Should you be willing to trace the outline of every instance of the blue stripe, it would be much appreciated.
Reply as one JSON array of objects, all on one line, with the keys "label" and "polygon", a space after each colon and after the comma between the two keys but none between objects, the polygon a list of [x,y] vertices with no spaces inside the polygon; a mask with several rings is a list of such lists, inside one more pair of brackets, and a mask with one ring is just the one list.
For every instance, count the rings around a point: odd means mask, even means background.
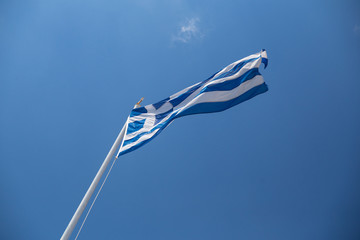
[{"label": "blue stripe", "polygon": [[178,106],[180,104],[189,96],[195,91],[199,88],[205,83],[203,82],[200,83],[195,86],[191,88],[187,91],[180,95],[175,98],[174,98],[169,101],[172,105],[174,107]]},{"label": "blue stripe", "polygon": [[141,137],[146,134],[153,132],[156,128],[152,128],[150,131],[141,133],[132,138],[128,140],[125,140],[123,144],[123,148],[124,147],[129,144],[136,141]]},{"label": "blue stripe", "polygon": [[[264,67],[265,70],[268,64],[268,59],[264,57],[262,57],[262,64],[263,62],[265,66]],[[265,52],[267,50],[263,49],[262,48],[262,52]]]},{"label": "blue stripe", "polygon": [[267,67],[268,63],[268,59],[266,58],[262,58],[262,63],[264,63],[265,67],[264,65],[264,69]]},{"label": "blue stripe", "polygon": [[238,78],[232,80],[228,80],[217,84],[213,84],[206,87],[201,91],[201,93],[205,92],[218,91],[226,91],[231,90],[237,87],[244,82],[245,82],[254,78],[255,76],[260,75],[261,75],[258,70],[258,68],[254,68],[249,70]]},{"label": "blue stripe", "polygon": [[143,126],[145,122],[146,119],[142,119],[144,120],[135,121],[128,124],[127,133],[128,134],[130,134],[139,130],[142,128],[143,128]]},{"label": "blue stripe", "polygon": [[[124,146],[125,146],[131,143],[135,142],[144,135],[151,133],[157,129],[160,128],[170,120],[173,116],[171,116],[168,120],[160,124],[156,125],[149,131],[141,133],[137,135],[130,139],[124,141],[123,147]],[[175,113],[172,114],[175,115]]]},{"label": "blue stripe", "polygon": [[257,86],[249,90],[243,94],[238,97],[228,101],[222,102],[214,102],[200,103],[189,108],[177,115],[176,118],[182,117],[188,115],[205,113],[218,112],[223,111],[240,103],[250,99],[258,95],[267,91],[268,89],[267,85],[264,83],[262,84]]},{"label": "blue stripe", "polygon": [[135,108],[131,111],[130,116],[131,117],[137,116],[142,114],[143,113],[147,113],[147,109],[144,107],[138,107],[140,108]]},{"label": "blue stripe", "polygon": [[167,100],[171,99],[169,97],[165,99],[158,102],[154,104],[152,104],[156,110],[160,108],[162,106],[167,102],[169,101]]},{"label": "blue stripe", "polygon": [[138,135],[142,135],[139,137],[137,136],[131,139],[124,141],[123,146],[125,146],[133,142],[135,142],[142,136],[146,134],[151,133],[158,129],[160,130],[154,134],[151,138],[143,141],[124,151],[120,152],[119,156],[135,150],[140,147],[147,143],[157,136],[157,135],[161,133],[161,131],[167,127],[175,118],[176,112],[168,119],[168,120],[158,125],[152,129],[148,132],[140,134]]},{"label": "blue stripe", "polygon": [[259,58],[258,56],[257,58],[255,58],[249,59],[239,63],[236,65],[230,70],[226,72],[225,72],[218,76],[214,79],[213,80],[219,79],[222,78],[231,76],[235,74],[246,64],[255,60]]},{"label": "blue stripe", "polygon": [[166,117],[173,112],[173,108],[171,108],[171,109],[163,113],[155,115],[155,121],[154,125],[158,124],[158,123]]},{"label": "blue stripe", "polygon": [[182,103],[186,98],[190,96],[190,95],[201,87],[214,77],[219,71],[218,71],[210,77],[194,86],[184,93],[175,98],[170,100],[170,103],[175,107]]}]

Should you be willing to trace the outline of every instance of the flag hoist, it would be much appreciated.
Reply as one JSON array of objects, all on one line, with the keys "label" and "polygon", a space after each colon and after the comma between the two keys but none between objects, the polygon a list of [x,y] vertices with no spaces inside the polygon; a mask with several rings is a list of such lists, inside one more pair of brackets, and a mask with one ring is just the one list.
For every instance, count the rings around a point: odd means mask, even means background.
[{"label": "flag hoist", "polygon": [[70,236],[99,182],[109,163],[112,159],[117,149],[119,149],[116,158],[124,154],[131,152],[152,140],[156,136],[173,121],[177,118],[189,115],[205,113],[219,112],[227,109],[267,91],[268,87],[259,71],[259,68],[262,62],[266,68],[268,62],[266,50],[262,50],[261,52],[248,56],[229,65],[202,82],[197,83],[156,103],[141,107],[140,104],[143,98],[135,105],[99,170],[80,204],[62,236],[60,240],[67,240]]}]

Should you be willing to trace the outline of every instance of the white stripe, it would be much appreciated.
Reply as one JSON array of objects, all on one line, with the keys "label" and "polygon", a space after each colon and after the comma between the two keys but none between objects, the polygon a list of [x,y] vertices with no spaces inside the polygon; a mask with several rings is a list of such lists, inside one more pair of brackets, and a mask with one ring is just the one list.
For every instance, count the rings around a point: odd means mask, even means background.
[{"label": "white stripe", "polygon": [[164,103],[159,109],[152,111],[152,113],[156,114],[160,114],[168,111],[173,108],[172,104],[168,101]]},{"label": "white stripe", "polygon": [[157,129],[153,132],[148,134],[146,134],[142,136],[136,141],[125,146],[121,146],[121,148],[120,152],[123,151],[124,151],[140,143],[141,142],[151,138],[152,137],[161,129]]},{"label": "white stripe", "polygon": [[241,62],[254,58],[256,58],[260,56],[262,56],[258,53],[256,54],[254,54],[239,60],[227,66],[215,75],[214,78],[215,78],[227,71],[231,70],[233,67]]},{"label": "white stripe", "polygon": [[211,85],[220,83],[237,78],[244,74],[245,73],[249,70],[255,68],[259,68],[261,63],[261,58],[258,59],[253,61],[246,64],[235,74],[231,76],[218,79],[208,83],[203,87],[209,86]]},{"label": "white stripe", "polygon": [[254,87],[258,86],[264,83],[263,77],[260,75],[258,75],[254,77],[254,78],[243,83],[237,87],[229,91],[220,91],[206,92],[201,94],[195,98],[184,107],[179,113],[183,111],[188,108],[200,103],[211,102],[223,102],[228,101],[237,97],[243,94]]},{"label": "white stripe", "polygon": [[256,61],[248,63],[237,73],[231,76],[223,78],[209,82],[202,87],[198,89],[184,100],[183,102],[179,104],[176,108],[177,109],[184,107],[186,105],[191,101],[199,94],[202,89],[206,87],[211,85],[216,84],[234,79],[239,77],[250,69],[254,68],[259,67],[261,63],[261,59],[256,60]]},{"label": "white stripe", "polygon": [[149,112],[155,111],[156,110],[152,104],[144,106],[145,109]]},{"label": "white stripe", "polygon": [[[163,122],[168,120],[171,116],[173,114],[170,114],[167,116],[158,123],[155,126],[154,123],[147,125],[146,126],[147,121],[148,120],[146,120],[143,128],[135,132],[128,134],[125,136],[125,140],[129,140],[142,133],[151,131],[153,128],[159,124],[163,123]],[[148,114],[147,118],[151,118],[154,122],[155,120],[155,115],[153,114]]]},{"label": "white stripe", "polygon": [[[237,61],[229,65],[223,69],[215,75],[210,79],[209,79],[207,84],[197,90],[186,98],[183,102],[176,107],[176,109],[178,109],[185,105],[204,88],[208,84],[213,83],[218,83],[236,78],[244,73],[250,69],[255,67],[259,67],[261,63],[261,58],[249,63],[245,64],[241,70],[237,73],[234,75],[229,77],[223,78],[214,81],[210,81],[213,79],[226,72],[230,70],[236,65],[241,62],[243,61],[262,56],[258,53],[257,53],[244,58]],[[199,82],[189,87],[170,96],[170,99],[173,99],[184,93],[193,87],[201,83]]]},{"label": "white stripe", "polygon": [[267,58],[265,59],[269,58],[267,56],[267,52],[265,51],[263,51],[260,53],[262,58]]},{"label": "white stripe", "polygon": [[173,99],[188,91],[188,90],[197,85],[201,83],[199,81],[198,83],[194,84],[193,85],[182,90],[174,94],[169,97],[171,99]]}]

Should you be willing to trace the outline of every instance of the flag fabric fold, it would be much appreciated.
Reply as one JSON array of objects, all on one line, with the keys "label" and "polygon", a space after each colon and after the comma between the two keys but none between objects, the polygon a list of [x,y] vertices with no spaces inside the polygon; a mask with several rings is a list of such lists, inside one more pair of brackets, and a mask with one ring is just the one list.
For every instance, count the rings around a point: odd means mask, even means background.
[{"label": "flag fabric fold", "polygon": [[237,61],[229,65],[209,78],[203,81],[193,85],[159,102],[142,107],[135,106],[127,120],[125,134],[117,156],[130,152],[144,145],[155,137],[175,119],[184,116],[194,114],[217,112],[225,110],[249,99],[259,94],[266,92],[268,88],[259,70],[261,63],[267,66],[268,62],[266,50],[262,50],[260,53],[254,54]]}]

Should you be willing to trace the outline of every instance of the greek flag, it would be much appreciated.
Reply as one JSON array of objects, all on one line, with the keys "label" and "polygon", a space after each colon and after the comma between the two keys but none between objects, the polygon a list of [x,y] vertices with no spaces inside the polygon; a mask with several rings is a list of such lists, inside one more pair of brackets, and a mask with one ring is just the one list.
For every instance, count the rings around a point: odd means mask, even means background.
[{"label": "greek flag", "polygon": [[262,50],[260,53],[254,54],[237,61],[229,65],[209,78],[203,81],[193,85],[159,102],[142,107],[137,104],[131,112],[126,124],[125,135],[119,149],[117,156],[130,152],[142,146],[154,138],[175,119],[184,116],[194,114],[217,112],[225,110],[249,99],[259,94],[266,92],[268,88],[259,72],[259,68],[262,62],[266,67],[268,62],[266,50]]}]

